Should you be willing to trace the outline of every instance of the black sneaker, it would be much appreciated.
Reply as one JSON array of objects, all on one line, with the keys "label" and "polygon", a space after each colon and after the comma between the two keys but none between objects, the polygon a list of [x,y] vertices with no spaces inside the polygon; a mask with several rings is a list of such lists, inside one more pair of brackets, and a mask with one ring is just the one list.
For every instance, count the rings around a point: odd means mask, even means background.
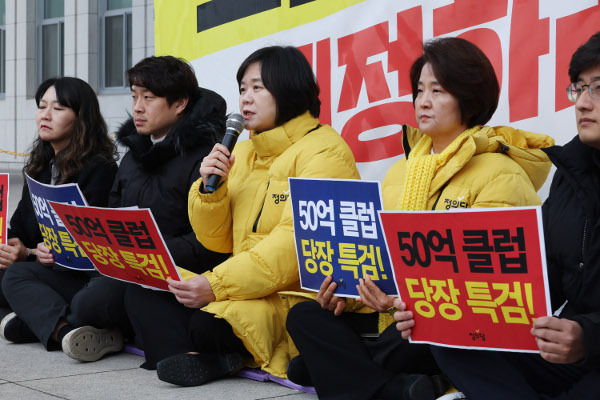
[{"label": "black sneaker", "polygon": [[416,374],[402,374],[402,373],[395,376],[386,383],[377,393],[375,397],[383,399],[420,400],[434,400],[437,398],[436,393],[436,389],[434,383],[430,377],[426,375]]},{"label": "black sneaker", "polygon": [[169,357],[157,363],[156,367],[159,380],[181,386],[198,386],[213,380],[219,379],[240,369],[244,366],[244,361],[242,356],[237,353],[221,354],[212,353],[210,354],[181,354]]},{"label": "black sneaker", "polygon": [[13,312],[4,317],[0,323],[0,335],[6,340],[15,343],[30,343],[37,342],[38,339],[25,323]]}]

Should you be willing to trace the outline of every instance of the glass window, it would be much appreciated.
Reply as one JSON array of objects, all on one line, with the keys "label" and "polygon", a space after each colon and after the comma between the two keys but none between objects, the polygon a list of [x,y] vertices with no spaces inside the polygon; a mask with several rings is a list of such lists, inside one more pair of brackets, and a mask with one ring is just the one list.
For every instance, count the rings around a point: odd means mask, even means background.
[{"label": "glass window", "polygon": [[64,17],[64,0],[44,0],[44,11],[43,18],[46,19],[59,18]]},{"label": "glass window", "polygon": [[49,78],[63,76],[64,72],[64,0],[42,0],[37,2],[40,7],[39,16],[41,20],[39,24],[38,32],[38,44],[39,48],[38,53],[40,59],[38,75],[41,82]]},{"label": "glass window", "polygon": [[5,7],[6,1],[4,0],[0,0],[0,26],[4,26],[5,24]]},{"label": "glass window", "polygon": [[125,71],[131,67],[132,63],[132,25],[131,0],[107,0],[103,12],[103,33],[102,37],[103,59],[103,88],[124,88],[128,87],[125,77]]},{"label": "glass window", "polygon": [[132,1],[130,0],[107,0],[107,10],[125,9],[126,8],[130,9],[132,6]]}]

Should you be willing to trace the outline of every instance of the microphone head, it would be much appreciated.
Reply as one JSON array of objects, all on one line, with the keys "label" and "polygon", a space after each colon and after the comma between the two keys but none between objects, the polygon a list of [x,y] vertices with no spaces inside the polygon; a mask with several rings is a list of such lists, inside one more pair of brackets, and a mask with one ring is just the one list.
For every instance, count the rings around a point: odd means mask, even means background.
[{"label": "microphone head", "polygon": [[235,113],[233,113],[228,116],[226,123],[226,127],[228,131],[230,128],[237,132],[238,136],[245,128],[245,121],[242,115]]}]

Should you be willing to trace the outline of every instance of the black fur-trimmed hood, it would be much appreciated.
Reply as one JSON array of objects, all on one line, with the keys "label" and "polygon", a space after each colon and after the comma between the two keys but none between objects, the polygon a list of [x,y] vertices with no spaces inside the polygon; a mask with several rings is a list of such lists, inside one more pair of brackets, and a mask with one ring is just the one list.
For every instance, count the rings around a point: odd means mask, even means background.
[{"label": "black fur-trimmed hood", "polygon": [[192,109],[184,114],[169,132],[164,140],[153,146],[149,135],[138,135],[132,116],[121,125],[117,132],[117,139],[120,144],[130,149],[135,157],[139,159],[146,167],[151,167],[155,163],[161,164],[165,161],[192,149],[207,145],[211,147],[216,143],[221,141],[225,132],[226,112],[226,102],[221,96],[211,90],[200,88],[198,100],[192,105]]}]

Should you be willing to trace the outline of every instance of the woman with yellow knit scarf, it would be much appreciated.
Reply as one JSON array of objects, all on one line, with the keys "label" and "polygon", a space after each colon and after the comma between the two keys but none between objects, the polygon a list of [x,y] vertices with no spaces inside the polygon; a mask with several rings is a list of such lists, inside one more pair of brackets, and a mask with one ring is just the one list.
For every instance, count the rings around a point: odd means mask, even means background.
[{"label": "woman with yellow knit scarf", "polygon": [[[484,127],[496,110],[499,96],[499,85],[491,63],[482,51],[470,42],[457,38],[440,38],[425,43],[423,55],[413,63],[410,74],[415,112],[419,130],[405,125],[402,137],[405,157],[392,166],[386,175],[382,189],[384,208],[390,210],[447,210],[453,207],[464,208],[541,205],[537,192],[547,177],[551,163],[541,148],[553,145],[553,138],[506,127]],[[363,304],[379,312],[379,318],[373,322],[375,314],[346,312],[357,308],[356,304],[334,295],[336,285],[329,276],[324,282],[315,302],[302,302],[292,308],[287,319],[288,331],[300,353],[288,366],[288,376],[291,380],[314,385],[320,399],[434,399],[446,390],[443,381],[432,376],[440,372],[427,345],[409,343],[406,339],[414,322],[412,316],[396,298],[398,330],[393,322],[394,298],[384,294],[369,279],[362,281],[358,289]],[[368,323],[378,323],[381,334],[377,339],[363,339],[360,335]]]}]

